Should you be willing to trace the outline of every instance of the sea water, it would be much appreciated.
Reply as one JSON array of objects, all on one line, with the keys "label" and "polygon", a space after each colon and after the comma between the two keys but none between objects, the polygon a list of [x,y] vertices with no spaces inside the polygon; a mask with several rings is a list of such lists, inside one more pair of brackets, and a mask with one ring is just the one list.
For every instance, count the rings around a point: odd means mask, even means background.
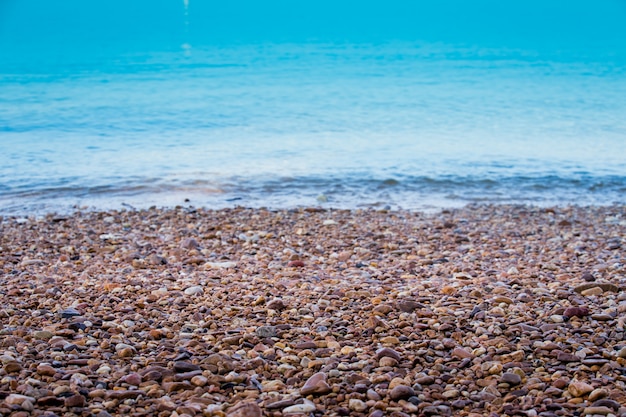
[{"label": "sea water", "polygon": [[590,11],[585,2],[556,2],[564,7],[544,9],[539,1],[503,8],[496,2],[478,2],[484,9],[475,10],[453,1],[436,8],[415,2],[392,2],[382,11],[375,2],[348,2],[344,5],[272,2],[263,7],[247,1],[228,7],[185,1],[51,2],[24,0],[0,5],[0,214],[66,212],[83,207],[100,209],[184,205],[215,207],[244,206],[291,207],[306,206],[429,209],[475,203],[586,204],[626,203],[626,31],[620,23],[626,18],[624,3],[608,1]]}]

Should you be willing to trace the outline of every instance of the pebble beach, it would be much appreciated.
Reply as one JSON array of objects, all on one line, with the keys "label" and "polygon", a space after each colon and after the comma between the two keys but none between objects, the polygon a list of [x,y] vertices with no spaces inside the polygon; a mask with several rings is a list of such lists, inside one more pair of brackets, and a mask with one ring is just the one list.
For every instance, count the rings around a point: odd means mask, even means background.
[{"label": "pebble beach", "polygon": [[288,416],[626,416],[626,209],[624,205],[550,208],[519,205],[471,205],[464,208],[427,213],[411,211],[302,209],[284,210],[234,208],[215,210],[186,207],[47,215],[40,218],[0,217],[0,416],[222,416],[233,417]]}]

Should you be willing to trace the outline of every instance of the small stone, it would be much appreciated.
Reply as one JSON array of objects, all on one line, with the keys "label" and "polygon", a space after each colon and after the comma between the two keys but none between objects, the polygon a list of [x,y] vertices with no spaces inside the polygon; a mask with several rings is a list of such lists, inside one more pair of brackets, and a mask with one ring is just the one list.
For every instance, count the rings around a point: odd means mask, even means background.
[{"label": "small stone", "polygon": [[142,376],[137,373],[131,373],[122,378],[122,382],[124,382],[130,385],[137,386],[141,385],[142,380]]},{"label": "small stone", "polygon": [[588,399],[590,402],[594,402],[598,400],[609,396],[609,391],[603,388],[597,388],[592,391],[589,395]]},{"label": "small stone", "polygon": [[576,362],[580,362],[581,358],[577,355],[565,352],[558,352],[557,356],[557,360],[561,362],[567,362],[565,363]]},{"label": "small stone", "polygon": [[36,401],[36,399],[32,397],[24,395],[18,394],[9,394],[4,400],[5,403],[11,405],[20,405],[25,401],[30,401],[33,405]]},{"label": "small stone", "polygon": [[400,344],[400,342],[398,338],[394,336],[387,336],[382,338],[379,340],[383,343],[392,345],[396,345]]},{"label": "small stone", "polygon": [[423,305],[415,301],[409,300],[405,300],[397,303],[397,306],[400,311],[407,313],[411,313]]},{"label": "small stone", "polygon": [[506,383],[513,386],[518,385],[522,382],[522,380],[520,376],[515,373],[509,372],[507,372],[503,374],[501,378],[501,382]]},{"label": "small stone", "polygon": [[380,304],[375,307],[374,306],[373,312],[377,314],[384,315],[386,315],[392,311],[393,311],[393,309],[390,305],[386,304]]},{"label": "small stone", "polygon": [[465,349],[460,347],[457,347],[452,350],[451,355],[453,357],[455,357],[461,359],[473,359],[475,356],[470,352]]},{"label": "small stone", "polygon": [[61,318],[69,318],[77,316],[80,316],[81,314],[79,311],[74,308],[71,307],[60,311]]},{"label": "small stone", "polygon": [[277,335],[277,330],[275,326],[259,326],[255,331],[255,332],[259,337],[264,338],[269,338],[276,337]]},{"label": "small stone", "polygon": [[199,366],[190,362],[184,361],[178,361],[174,363],[174,370],[178,373],[182,373],[200,370]]},{"label": "small stone", "polygon": [[286,399],[276,401],[269,403],[265,406],[265,408],[270,410],[277,409],[281,409],[294,405],[294,400],[290,398],[286,398]]},{"label": "small stone", "polygon": [[208,380],[209,379],[201,375],[197,375],[193,377],[192,377],[190,381],[194,386],[202,387],[208,384]]},{"label": "small stone", "polygon": [[411,387],[404,385],[399,385],[395,387],[389,392],[389,396],[392,400],[397,401],[401,399],[407,399],[410,397],[415,395],[415,391]]},{"label": "small stone", "polygon": [[200,246],[198,242],[193,238],[185,238],[181,243],[181,248],[186,249],[196,249],[200,248]]},{"label": "small stone", "polygon": [[85,403],[85,397],[79,394],[78,394],[67,397],[66,396],[64,403],[65,407],[84,407]]},{"label": "small stone", "polygon": [[626,358],[626,346],[624,346],[618,351],[617,356],[620,358]]},{"label": "small stone", "polygon": [[415,382],[421,385],[430,385],[434,384],[435,380],[435,378],[427,375],[428,376],[424,376],[416,378]]},{"label": "small stone", "polygon": [[564,321],[564,319],[562,315],[552,315],[551,317],[550,315],[550,320],[554,323],[563,323]]},{"label": "small stone", "polygon": [[314,403],[310,401],[305,399],[303,404],[297,404],[284,408],[282,411],[283,414],[305,414],[314,412],[317,409]]},{"label": "small stone", "polygon": [[617,401],[610,399],[601,399],[596,401],[591,405],[594,406],[601,406],[610,408],[615,412],[616,412],[620,409],[621,405]]},{"label": "small stone", "polygon": [[378,349],[376,352],[376,358],[380,360],[381,358],[386,357],[392,358],[399,362],[401,359],[401,357],[399,353],[393,349],[386,347],[384,348]]},{"label": "small stone", "polygon": [[587,282],[591,282],[595,281],[595,278],[591,273],[587,272],[582,275],[582,279],[586,281]]},{"label": "small stone", "polygon": [[292,260],[294,261],[290,261],[287,266],[289,267],[300,268],[304,267],[305,265],[305,263],[301,260]]},{"label": "small stone", "polygon": [[592,288],[591,288],[581,291],[581,295],[586,296],[597,296],[602,294],[605,292],[599,287],[594,287]]},{"label": "small stone", "polygon": [[280,311],[284,310],[287,307],[281,299],[274,299],[267,303],[266,308],[269,309],[273,310]]},{"label": "small stone", "polygon": [[605,416],[614,412],[611,408],[603,406],[592,406],[584,408],[582,415],[601,415]]},{"label": "small stone", "polygon": [[368,400],[377,401],[381,400],[382,397],[376,391],[372,389],[368,389],[366,393],[367,398]]},{"label": "small stone", "polygon": [[254,403],[248,402],[244,402],[246,403],[241,403],[228,410],[226,417],[262,417],[262,411],[258,405]]},{"label": "small stone", "polygon": [[310,377],[303,386],[300,390],[301,395],[306,396],[312,394],[317,394],[319,395],[328,393],[332,390],[326,381],[326,374],[322,372],[318,372]]},{"label": "small stone", "polygon": [[379,361],[379,366],[382,367],[394,367],[398,365],[398,361],[397,360],[390,357],[382,357]]},{"label": "small stone", "polygon": [[443,392],[442,395],[445,399],[450,400],[456,398],[460,395],[460,391],[456,389],[452,389]]},{"label": "small stone", "polygon": [[366,403],[359,399],[350,399],[349,401],[349,405],[348,405],[351,411],[352,410],[358,412],[362,412],[368,409]]},{"label": "small stone", "polygon": [[8,361],[10,362],[5,363],[3,369],[8,373],[12,373],[21,371],[23,368],[21,364],[15,361]]},{"label": "small stone", "polygon": [[574,380],[569,384],[567,389],[570,394],[574,397],[581,397],[593,391],[595,389],[591,385],[581,381]]},{"label": "small stone", "polygon": [[200,295],[204,292],[202,287],[200,286],[192,286],[190,287],[189,287],[184,290],[184,294],[189,296]]},{"label": "small stone", "polygon": [[33,337],[36,339],[41,340],[47,340],[51,339],[54,335],[52,332],[43,330],[41,331],[36,331],[33,333]]},{"label": "small stone", "polygon": [[588,308],[586,307],[568,307],[570,308],[566,308],[562,315],[567,318],[576,317],[577,317],[581,318],[589,315],[590,313]]}]

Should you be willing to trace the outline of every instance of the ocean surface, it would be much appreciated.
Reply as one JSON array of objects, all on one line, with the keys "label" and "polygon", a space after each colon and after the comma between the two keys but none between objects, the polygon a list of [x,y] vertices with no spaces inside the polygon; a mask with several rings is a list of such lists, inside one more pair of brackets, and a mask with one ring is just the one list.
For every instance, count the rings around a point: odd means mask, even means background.
[{"label": "ocean surface", "polygon": [[523,2],[516,3],[443,1],[439,5],[392,1],[383,8],[374,2],[346,2],[338,6],[330,2],[235,2],[220,6],[194,1],[66,1],[6,0],[0,3],[0,216],[69,212],[79,208],[102,209],[186,205],[216,207],[249,206],[278,208],[308,206],[351,208],[382,207],[428,210],[474,203],[587,204],[626,203],[626,25],[626,2]]}]

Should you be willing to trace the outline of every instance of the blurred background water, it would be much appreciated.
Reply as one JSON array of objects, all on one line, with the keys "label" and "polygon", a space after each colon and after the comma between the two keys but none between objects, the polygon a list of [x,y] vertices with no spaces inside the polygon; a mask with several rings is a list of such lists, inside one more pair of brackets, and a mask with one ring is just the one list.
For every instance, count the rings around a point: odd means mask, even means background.
[{"label": "blurred background water", "polygon": [[551,204],[626,204],[626,5],[625,1],[609,0],[592,5],[584,1],[464,2],[355,1],[335,2],[246,1],[218,2],[166,0],[90,1],[0,0],[0,215],[71,211],[76,207],[114,208],[179,205],[292,207],[296,206],[438,208],[475,202]]}]

